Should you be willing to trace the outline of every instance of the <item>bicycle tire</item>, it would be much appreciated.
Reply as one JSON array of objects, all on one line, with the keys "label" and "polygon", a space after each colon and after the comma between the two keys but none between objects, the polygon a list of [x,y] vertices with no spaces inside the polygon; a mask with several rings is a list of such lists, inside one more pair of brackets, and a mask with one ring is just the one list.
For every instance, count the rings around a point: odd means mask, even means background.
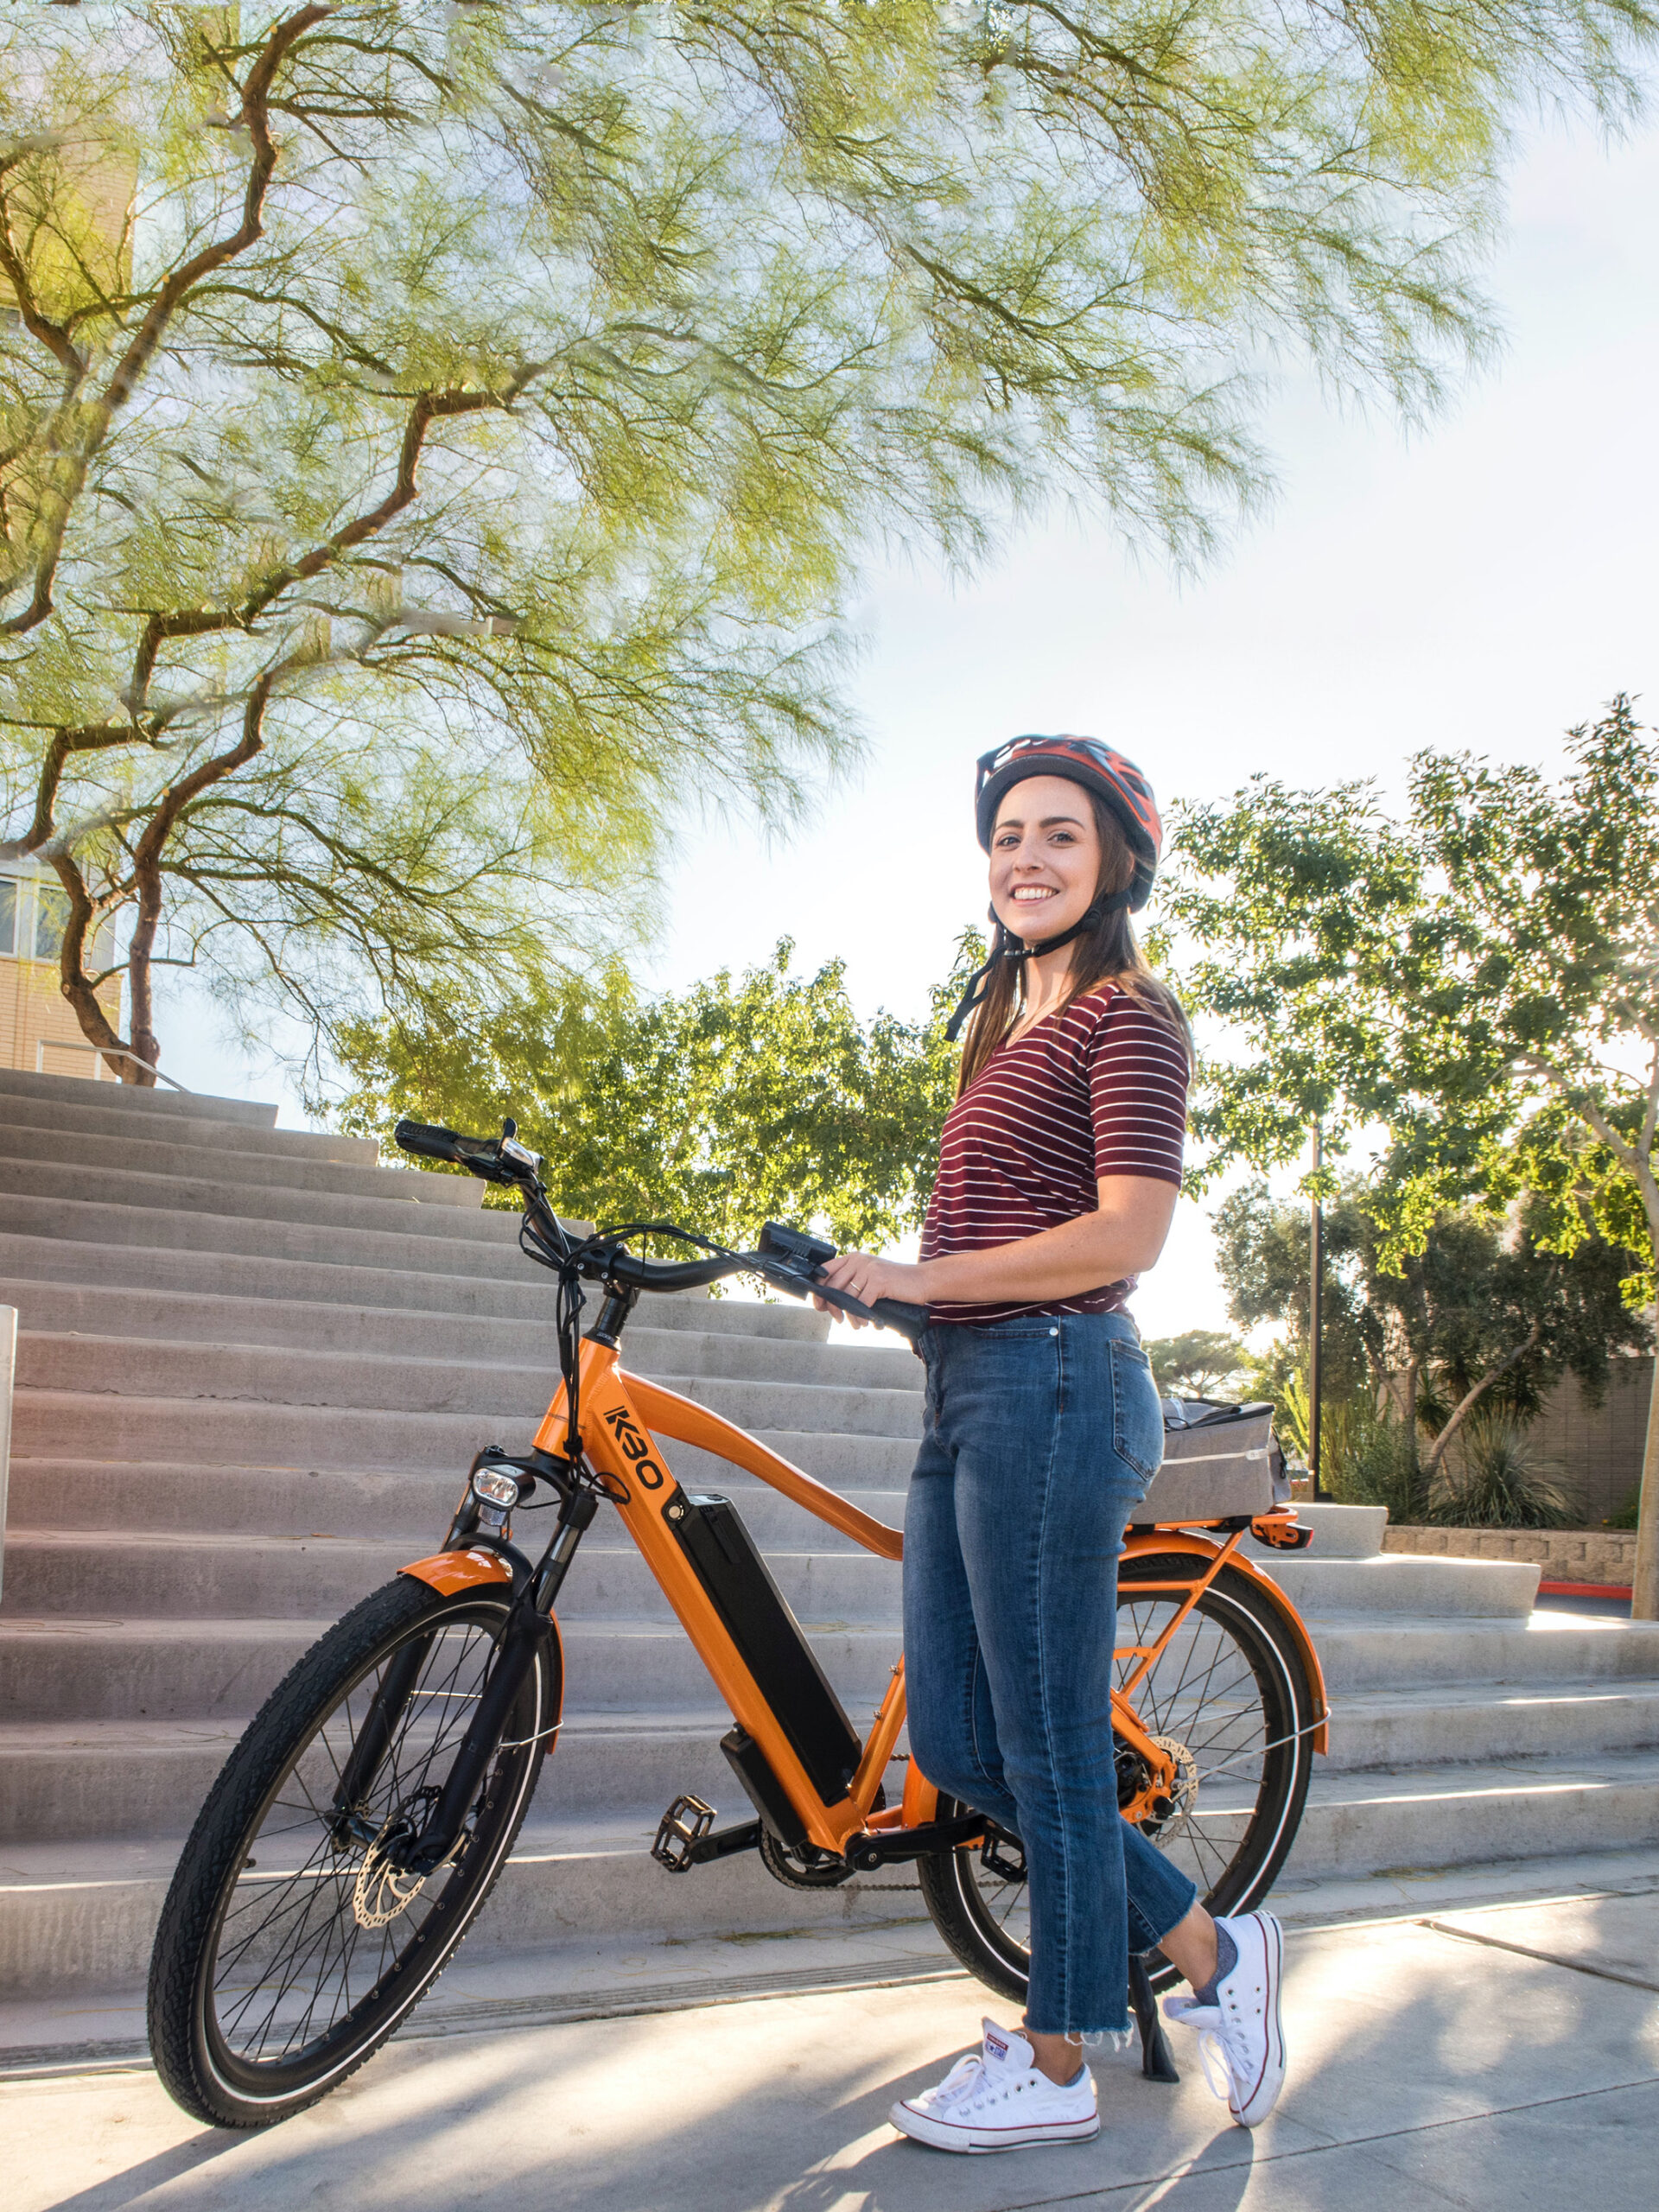
[{"label": "bicycle tire", "polygon": [[[403,1575],[363,1599],[302,1656],[270,1695],[227,1760],[194,1827],[162,1909],[151,1960],[148,2008],[149,2042],[160,2079],[177,2103],[198,2119],[231,2129],[268,2126],[318,2101],[366,2062],[423,1998],[458,1948],[498,1878],[533,1796],[563,1690],[557,1639],[546,1639],[519,1694],[452,1858],[402,1904],[397,1878],[360,1835],[344,1840],[318,1799],[332,1790],[375,1686],[400,1652],[413,1677],[386,1752],[354,1815],[360,1830],[372,1829],[440,1785],[507,1617],[508,1593],[491,1588],[447,1595]],[[358,1961],[363,1936],[373,1930],[379,1943]]]},{"label": "bicycle tire", "polygon": [[[1306,1802],[1311,1770],[1312,1695],[1300,1651],[1279,1611],[1245,1576],[1229,1567],[1223,1569],[1194,1608],[1197,1618],[1165,1652],[1135,1695],[1137,1714],[1150,1734],[1172,1736],[1194,1751],[1197,1785],[1154,1839],[1166,1850],[1197,1837],[1192,1875],[1207,1909],[1217,1915],[1248,1911],[1266,1896],[1293,1847]],[[957,1961],[1001,1997],[1023,2003],[1027,1992],[1030,1952],[1024,1931],[1023,1885],[988,1871],[980,1848],[930,1854],[917,1863],[923,1896],[938,1932]],[[1136,1592],[1136,1584],[1191,1577],[1191,1556],[1147,1554],[1120,1562],[1118,1646],[1154,1642],[1145,1609],[1179,1600]],[[1198,1735],[1200,1728],[1222,1726],[1226,1699],[1236,1693],[1238,1676],[1215,1679],[1229,1643],[1240,1656],[1259,1695],[1260,1719],[1255,1777],[1236,1786],[1241,1743],[1252,1723],[1232,1728],[1232,1740],[1200,1768],[1198,1756],[1214,1750],[1216,1737]],[[1193,1817],[1221,1764],[1235,1769],[1235,1785],[1223,1794],[1250,1802],[1222,1808],[1215,1839],[1205,1835]],[[1168,1988],[1179,1976],[1154,1952],[1147,1961],[1154,1989]],[[941,1796],[938,1817],[951,1818],[969,1808]],[[1201,1695],[1189,1688],[1196,1675],[1207,1687]]]}]

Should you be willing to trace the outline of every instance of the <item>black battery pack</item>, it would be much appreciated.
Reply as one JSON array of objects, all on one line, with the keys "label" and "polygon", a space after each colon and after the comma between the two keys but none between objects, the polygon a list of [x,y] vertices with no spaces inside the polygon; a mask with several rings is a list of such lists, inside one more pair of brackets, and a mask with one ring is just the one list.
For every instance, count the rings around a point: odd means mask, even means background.
[{"label": "black battery pack", "polygon": [[843,1798],[861,1757],[861,1744],[804,1633],[731,1501],[721,1494],[681,1494],[669,1502],[664,1518],[817,1790],[827,1804]]}]

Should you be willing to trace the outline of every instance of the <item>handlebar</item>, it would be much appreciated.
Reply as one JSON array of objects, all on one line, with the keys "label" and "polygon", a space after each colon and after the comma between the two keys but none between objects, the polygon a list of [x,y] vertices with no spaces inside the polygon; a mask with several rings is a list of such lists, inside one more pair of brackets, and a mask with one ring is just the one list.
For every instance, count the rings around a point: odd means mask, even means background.
[{"label": "handlebar", "polygon": [[[819,1280],[819,1270],[836,1248],[780,1224],[766,1224],[757,1252],[715,1254],[683,1262],[651,1260],[599,1237],[591,1240],[578,1265],[590,1280],[611,1281],[640,1292],[665,1293],[707,1287],[735,1274],[752,1273],[791,1297],[817,1299],[849,1314],[896,1332],[915,1345],[929,1319],[927,1306],[886,1299],[869,1306]],[[483,1180],[523,1189],[528,1205],[544,1214],[563,1243],[568,1241],[547,1203],[539,1178],[540,1158],[516,1142],[516,1124],[509,1119],[499,1139],[471,1138],[445,1128],[403,1119],[394,1127],[394,1141],[407,1153],[463,1166]]]}]

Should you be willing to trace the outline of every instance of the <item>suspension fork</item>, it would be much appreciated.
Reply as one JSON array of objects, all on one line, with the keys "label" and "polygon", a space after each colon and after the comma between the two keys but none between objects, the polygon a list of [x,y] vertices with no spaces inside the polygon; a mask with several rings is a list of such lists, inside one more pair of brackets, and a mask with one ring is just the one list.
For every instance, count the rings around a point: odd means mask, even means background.
[{"label": "suspension fork", "polygon": [[330,1826],[342,1837],[348,1832],[354,1809],[369,1796],[420,1672],[432,1648],[433,1636],[413,1638],[397,1653],[377,1689],[340,1776],[330,1810]]},{"label": "suspension fork", "polygon": [[518,1695],[550,1632],[550,1614],[582,1537],[597,1514],[598,1499],[591,1491],[571,1489],[563,1499],[550,1544],[538,1567],[512,1605],[506,1627],[473,1715],[441,1790],[419,1830],[403,1842],[392,1839],[387,1859],[402,1872],[431,1874],[452,1855]]}]

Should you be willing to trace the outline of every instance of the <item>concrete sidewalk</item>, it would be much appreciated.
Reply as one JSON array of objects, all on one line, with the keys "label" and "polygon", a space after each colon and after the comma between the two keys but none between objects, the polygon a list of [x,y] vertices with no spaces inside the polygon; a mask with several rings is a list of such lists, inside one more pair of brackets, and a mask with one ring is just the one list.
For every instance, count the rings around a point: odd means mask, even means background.
[{"label": "concrete sidewalk", "polygon": [[112,2212],[136,2206],[224,2211],[448,2212],[448,2208],[559,2208],[559,2212],[997,2212],[1059,2205],[1205,2212],[1338,2207],[1389,2212],[1446,2208],[1652,2212],[1659,2128],[1659,1889],[1511,1904],[1292,1934],[1287,2005],[1292,2077],[1278,2113],[1252,2137],[1235,2128],[1205,2088],[1190,2037],[1173,2037],[1185,2078],[1175,2090],[1144,2082],[1134,2053],[1097,2062],[1104,2129],[1093,2145],[970,2159],[931,2153],[897,2139],[884,2119],[894,2093],[925,2084],[976,2034],[983,1993],[964,1978],[399,2043],[319,2108],[262,2136],[232,2136],[194,2126],[143,2071],[0,2084],[0,2139],[8,2212]]}]

